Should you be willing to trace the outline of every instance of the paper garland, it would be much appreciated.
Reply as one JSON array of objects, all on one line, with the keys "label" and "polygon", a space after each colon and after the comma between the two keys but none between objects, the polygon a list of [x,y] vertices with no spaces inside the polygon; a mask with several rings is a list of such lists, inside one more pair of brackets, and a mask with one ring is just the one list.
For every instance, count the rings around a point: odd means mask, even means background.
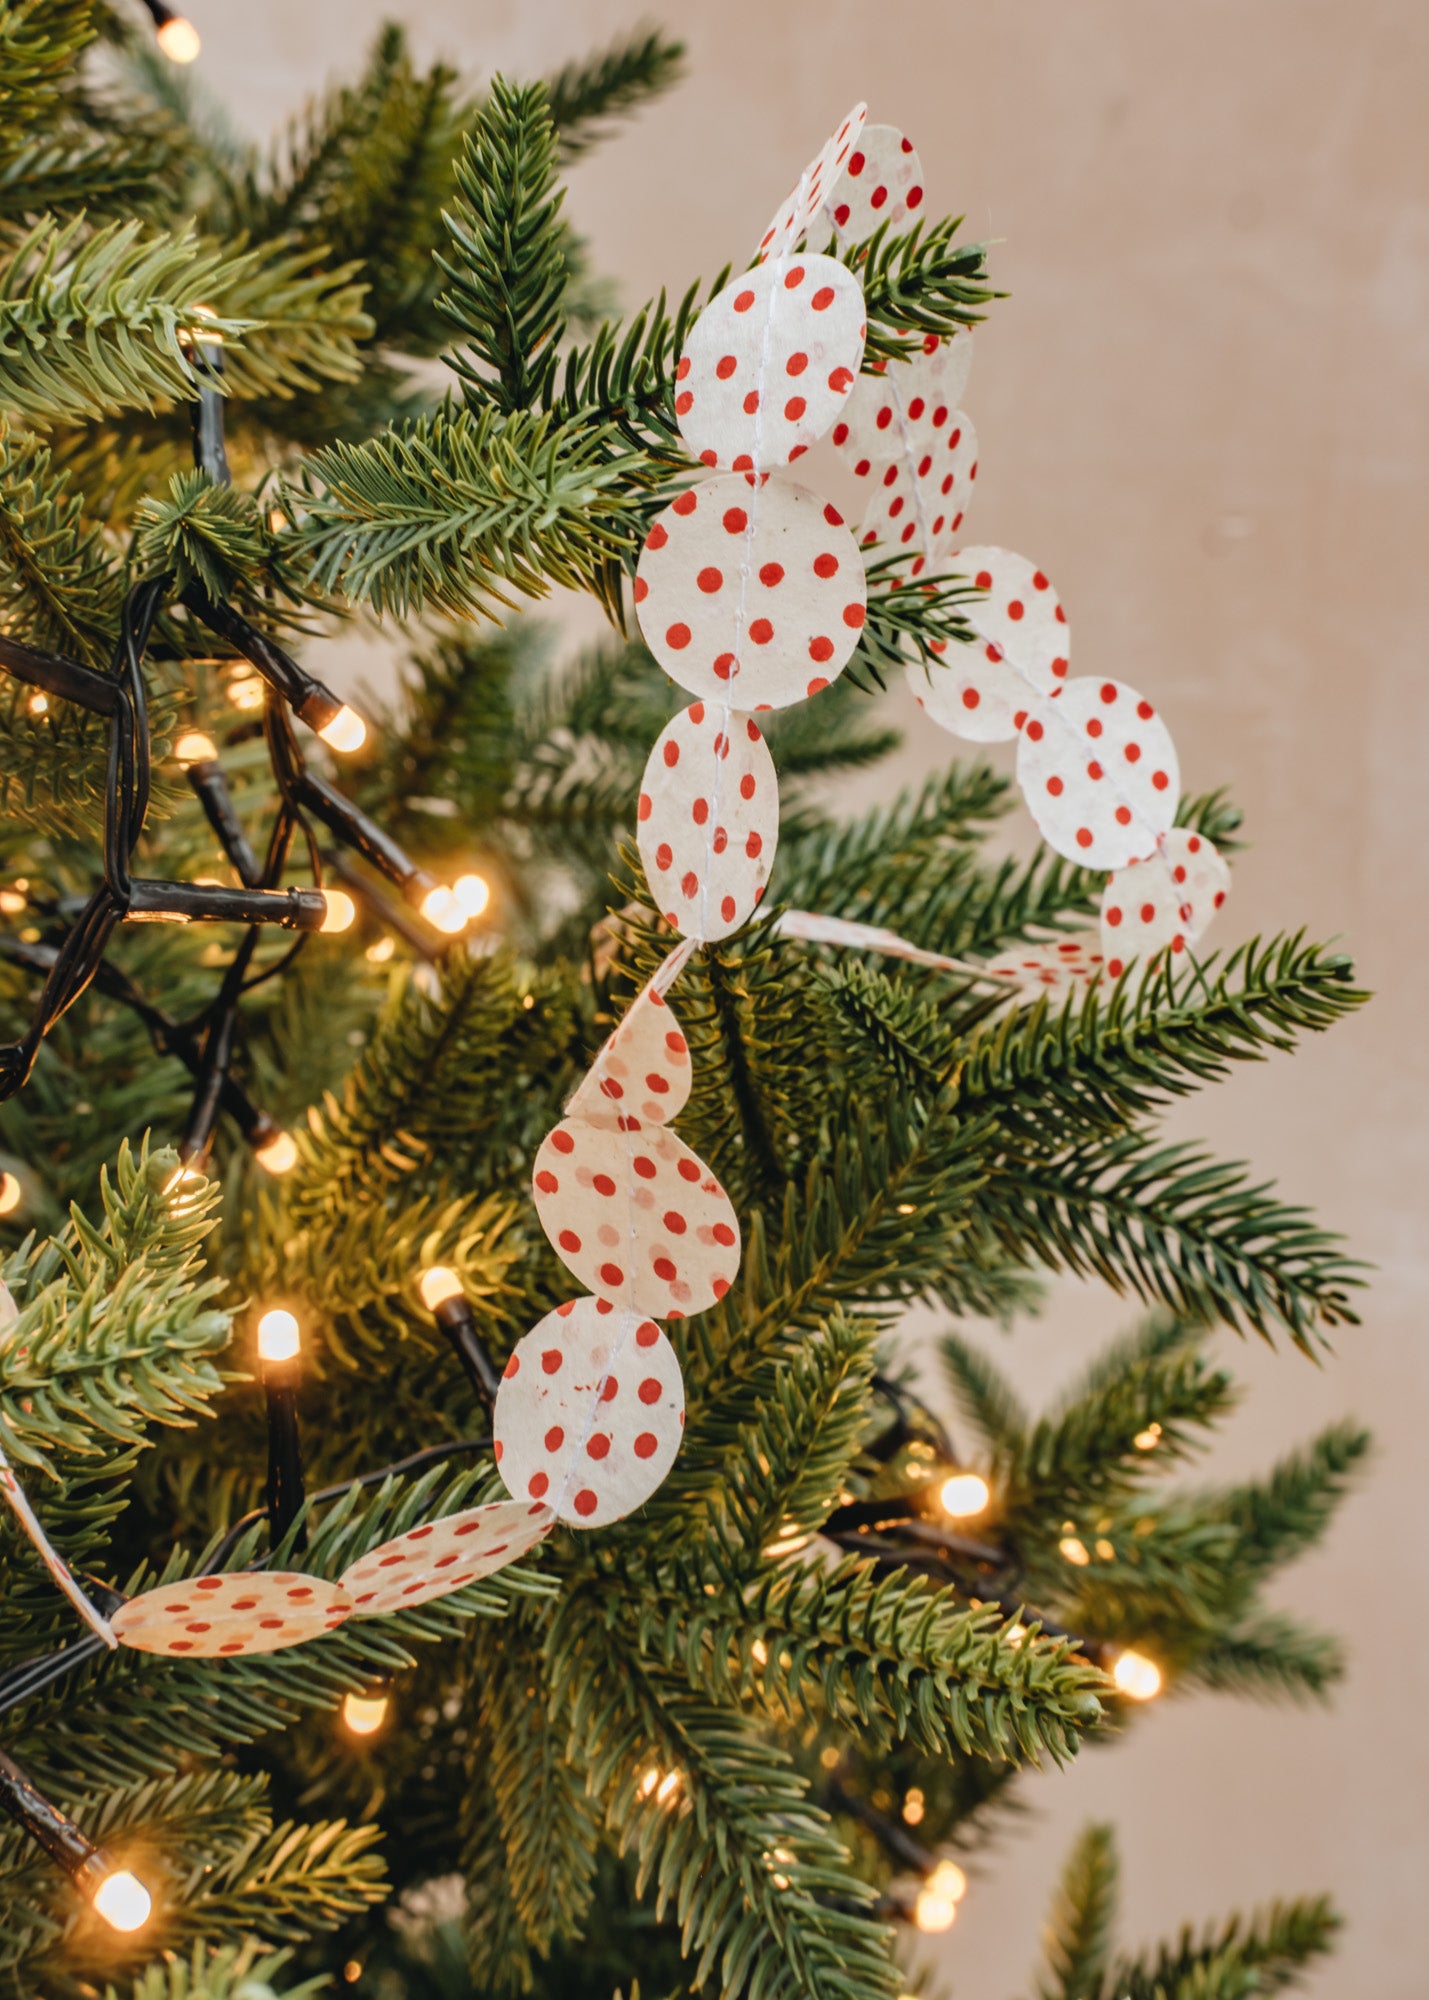
[{"label": "paper garland", "polygon": [[153,1589],[129,1600],[113,1615],[113,1630],[122,1644],[135,1649],[177,1657],[216,1657],[265,1653],[300,1643],[341,1625],[353,1612],[353,1602],[342,1585],[299,1572],[228,1572],[201,1576]]},{"label": "paper garland", "polygon": [[760,262],[791,252],[819,216],[825,196],[834,187],[863,130],[866,119],[867,105],[858,103],[805,170],[780,207],[760,243],[757,255]]},{"label": "paper garland", "polygon": [[353,1615],[378,1616],[431,1601],[493,1573],[526,1555],[548,1535],[556,1520],[549,1508],[533,1502],[499,1501],[468,1509],[418,1526],[372,1550],[344,1571],[339,1586],[351,1599]]},{"label": "paper garland", "polygon": [[739,710],[698,702],[677,714],[659,736],[646,766],[638,802],[637,842],[651,890],[671,926],[687,937],[708,943],[730,935],[752,916],[767,883],[778,841],[778,786],[772,759],[754,718]]}]

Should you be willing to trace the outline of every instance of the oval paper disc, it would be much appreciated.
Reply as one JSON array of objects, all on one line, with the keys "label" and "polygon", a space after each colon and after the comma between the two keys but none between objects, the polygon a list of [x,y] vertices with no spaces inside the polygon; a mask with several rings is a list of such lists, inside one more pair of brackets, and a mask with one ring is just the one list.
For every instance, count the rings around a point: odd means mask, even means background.
[{"label": "oval paper disc", "polygon": [[373,1549],[344,1572],[340,1582],[352,1599],[355,1615],[382,1615],[444,1596],[521,1558],[547,1536],[556,1521],[551,1509],[528,1500],[487,1503],[420,1526]]},{"label": "oval paper disc", "polygon": [[1103,971],[1103,957],[1097,935],[1089,932],[1072,938],[1015,947],[987,962],[987,972],[1009,979],[1009,991],[1024,999],[1057,998],[1078,987],[1087,988]]},{"label": "oval paper disc", "polygon": [[604,1300],[665,1319],[701,1312],[725,1295],[737,1272],[740,1254],[740,1226],[729,1199],[709,1168],[670,1130],[661,1126],[622,1131],[572,1118],[555,1127],[538,1150],[533,1173],[533,1195],[542,1227],[573,1275]]},{"label": "oval paper disc", "polygon": [[343,1623],[353,1610],[352,1598],[340,1584],[298,1572],[234,1572],[198,1577],[156,1588],[129,1600],[111,1618],[113,1630],[122,1643],[137,1650],[181,1657],[214,1657],[265,1653],[301,1643]]},{"label": "oval paper disc", "polygon": [[1227,864],[1207,837],[1185,827],[1171,827],[1153,854],[1114,873],[1107,882],[1101,903],[1101,942],[1109,974],[1118,978],[1134,958],[1146,969],[1168,945],[1174,954],[1196,944],[1229,892],[1231,877]]},{"label": "oval paper disc", "polygon": [[973,335],[965,329],[945,341],[929,334],[921,354],[889,362],[883,371],[862,373],[832,432],[832,441],[858,478],[869,478],[877,466],[912,455],[914,465],[945,433],[962,403],[972,363]]},{"label": "oval paper disc", "polygon": [[857,379],[864,352],[865,308],[860,281],[842,263],[816,253],[802,253],[758,267],[734,280],[710,301],[694,324],[675,372],[675,410],[678,427],[692,455],[711,467],[736,471],[759,471],[792,463],[834,423]]},{"label": "oval paper disc", "polygon": [[1090,868],[1115,870],[1150,853],[1172,824],[1179,796],[1179,766],[1171,736],[1150,702],[1124,683],[1083,677],[1065,681],[1053,696],[1034,702],[1019,735],[1016,776],[1038,829],[1057,852]]},{"label": "oval paper disc", "polygon": [[861,548],[878,544],[884,553],[917,552],[908,574],[916,577],[953,547],[970,506],[977,473],[977,436],[968,416],[955,410],[935,441],[920,451],[915,460],[899,459],[877,472],[857,537]]},{"label": "oval paper disc", "polygon": [[865,124],[854,148],[824,198],[823,211],[843,242],[858,242],[886,223],[895,231],[903,229],[923,208],[925,182],[921,163],[911,140],[893,125]]},{"label": "oval paper disc", "polygon": [[665,1123],[676,1117],[688,1099],[692,1077],[688,1046],[674,1013],[661,994],[648,987],[639,994],[609,1038],[566,1107],[569,1115],[613,1127],[632,1117],[640,1124]]},{"label": "oval paper disc", "polygon": [[672,926],[687,936],[710,942],[728,936],[750,918],[767,884],[778,840],[778,788],[772,759],[756,724],[747,714],[713,703],[696,702],[672,718],[652,749],[641,784],[637,841],[653,899]]},{"label": "oval paper disc", "polygon": [[866,580],[859,548],[836,508],[790,480],[732,475],[712,479],[680,495],[652,526],[639,561],[634,592],[640,629],[660,665],[696,696],[752,710],[783,707],[818,692],[840,673],[855,649],[865,620]]},{"label": "oval paper disc", "polygon": [[757,254],[760,261],[783,254],[794,246],[817,215],[826,192],[833,184],[865,125],[867,105],[860,103],[855,106],[804,171],[780,207],[761,240]]},{"label": "oval paper disc", "polygon": [[643,1503],[662,1484],[678,1451],[684,1419],[683,1383],[674,1349],[654,1322],[588,1297],[559,1306],[524,1337],[510,1357],[495,1403],[495,1457],[508,1490],[524,1501],[541,1501],[572,1527],[593,1528],[618,1519]]},{"label": "oval paper disc", "polygon": [[910,661],[904,673],[921,706],[942,726],[964,739],[986,742],[1009,740],[1017,733],[1018,717],[1028,709],[1030,694],[1050,692],[1069,672],[1069,633],[1064,612],[1045,574],[1024,557],[992,546],[962,549],[940,567],[940,575],[973,581],[986,595],[963,603],[961,612],[978,637],[973,644],[952,643],[943,649],[939,666]]}]

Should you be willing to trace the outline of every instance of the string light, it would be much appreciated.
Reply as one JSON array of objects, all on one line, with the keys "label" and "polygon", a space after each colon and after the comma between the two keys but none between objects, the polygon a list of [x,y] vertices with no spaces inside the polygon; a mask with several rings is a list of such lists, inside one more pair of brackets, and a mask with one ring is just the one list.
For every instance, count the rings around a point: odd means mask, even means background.
[{"label": "string light", "polygon": [[367,729],[365,721],[355,710],[344,704],[331,719],[318,728],[317,734],[334,751],[344,754],[356,751],[366,741]]},{"label": "string light", "polygon": [[254,1149],[254,1159],[268,1173],[276,1177],[288,1173],[297,1162],[298,1152],[296,1142],[290,1133],[281,1129],[276,1135],[261,1146]]},{"label": "string light", "polygon": [[938,1862],[926,1879],[914,1903],[913,1920],[920,1932],[931,1934],[946,1932],[957,1918],[957,1906],[967,1890],[967,1879],[963,1871],[956,1863],[946,1859]]},{"label": "string light", "polygon": [[21,913],[27,906],[25,896],[14,889],[0,891],[0,912],[12,915]]},{"label": "string light", "polygon": [[141,1929],[147,1922],[152,1910],[152,1897],[143,1883],[129,1870],[119,1870],[108,1874],[97,1888],[92,1899],[92,1907],[115,1931],[127,1934]]},{"label": "string light", "polygon": [[21,1185],[17,1177],[8,1171],[0,1172],[0,1216],[11,1214],[19,1205],[22,1195]]},{"label": "string light", "polygon": [[322,933],[337,934],[346,931],[352,924],[356,915],[356,905],[352,898],[342,890],[328,889],[323,892],[326,905],[326,913],[319,928]]},{"label": "string light", "polygon": [[467,922],[471,922],[482,915],[490,902],[490,888],[484,878],[475,872],[459,876],[453,885],[452,893]]},{"label": "string light", "polygon": [[434,1266],[425,1271],[419,1281],[419,1293],[426,1308],[433,1313],[444,1301],[461,1296],[463,1288],[460,1280],[454,1271],[444,1266]]},{"label": "string light", "polygon": [[1058,1544],[1059,1551],[1065,1560],[1075,1566],[1087,1566],[1090,1562],[1090,1555],[1083,1542],[1076,1535],[1064,1535]]},{"label": "string light", "polygon": [[42,693],[36,693],[29,698],[28,707],[31,714],[37,716],[43,716],[48,712],[49,704],[47,696]]},{"label": "string light", "polygon": [[905,1823],[911,1826],[919,1825],[925,1816],[926,1809],[924,1794],[920,1788],[914,1787],[906,1793],[902,1809],[902,1817]]},{"label": "string light", "polygon": [[259,1318],[257,1331],[259,1357],[266,1363],[280,1363],[297,1359],[301,1349],[301,1330],[297,1318],[287,1309],[275,1308],[267,1311]]},{"label": "string light", "polygon": [[350,1733],[356,1736],[369,1736],[380,1730],[387,1718],[389,1710],[389,1698],[384,1690],[366,1695],[347,1693],[343,1704],[342,1721]]},{"label": "string light", "polygon": [[262,679],[257,673],[245,668],[235,673],[228,682],[227,697],[232,706],[242,711],[253,711],[262,707],[264,700],[264,685]]},{"label": "string light", "polygon": [[0,1751],[0,1808],[35,1840],[87,1898],[98,1916],[115,1930],[124,1933],[136,1932],[148,1921],[153,1901],[146,1886],[129,1870],[113,1868],[101,1850],[33,1782],[28,1775],[11,1757]]},{"label": "string light", "polygon": [[501,1379],[499,1371],[477,1329],[472,1308],[457,1274],[446,1266],[432,1266],[423,1272],[418,1282],[419,1295],[456,1355],[478,1400],[488,1412],[493,1410]]},{"label": "string light", "polygon": [[445,884],[438,884],[426,894],[421,905],[421,914],[437,930],[447,935],[454,935],[466,927],[467,917],[453,889]]},{"label": "string light", "polygon": [[639,1798],[648,1799],[653,1795],[658,1804],[667,1804],[679,1789],[681,1781],[680,1773],[676,1770],[663,1772],[657,1767],[651,1767],[642,1776],[637,1789]]},{"label": "string light", "polygon": [[1163,1434],[1162,1425],[1158,1422],[1152,1422],[1134,1437],[1133,1442],[1136,1449],[1140,1451],[1149,1451],[1155,1448]]},{"label": "string light", "polygon": [[216,745],[208,734],[200,730],[191,730],[183,733],[175,742],[173,748],[173,756],[184,767],[215,760],[218,754]]},{"label": "string light", "polygon": [[366,959],[372,964],[384,964],[393,957],[395,950],[395,940],[389,936],[383,936],[367,947],[365,954]]},{"label": "string light", "polygon": [[1161,1692],[1163,1684],[1162,1671],[1155,1661],[1134,1649],[1126,1649],[1119,1653],[1112,1666],[1112,1677],[1119,1691],[1129,1699],[1136,1701],[1150,1701]]},{"label": "string light", "polygon": [[977,1473],[960,1472],[947,1479],[940,1489],[939,1500],[942,1510],[953,1519],[971,1518],[984,1512],[992,1498],[989,1484]]},{"label": "string light", "polygon": [[199,33],[187,17],[171,12],[165,5],[151,7],[157,23],[156,42],[166,58],[178,65],[185,66],[193,62],[200,54],[202,45]]}]

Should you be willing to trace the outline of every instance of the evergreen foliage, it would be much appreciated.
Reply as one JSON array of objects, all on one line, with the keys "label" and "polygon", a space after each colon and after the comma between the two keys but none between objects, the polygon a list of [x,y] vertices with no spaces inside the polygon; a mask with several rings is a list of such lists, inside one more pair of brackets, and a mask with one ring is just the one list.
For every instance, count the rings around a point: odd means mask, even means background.
[{"label": "evergreen foliage", "polygon": [[[1363,1001],[1346,958],[1293,932],[1052,1004],[1007,1009],[979,982],[781,936],[781,904],[883,925],[961,959],[1088,925],[1101,879],[1044,854],[1018,861],[997,846],[1008,780],[971,759],[872,811],[835,814],[832,781],[897,747],[876,691],[909,654],[965,639],[962,589],[924,590],[887,568],[852,667],[834,689],[769,721],[785,806],[778,864],[759,923],[695,956],[676,994],[696,1081],[679,1129],[730,1190],[745,1236],[738,1284],[716,1308],[675,1329],[688,1402],[681,1456],[647,1506],[600,1535],[555,1534],[531,1559],[439,1601],[280,1652],[212,1663],[72,1650],[61,1679],[36,1662],[77,1640],[73,1613],[6,1511],[0,1524],[0,1744],[157,1899],[144,1933],[117,1941],[19,1829],[0,1832],[0,1997],[305,2000],[342,1967],[372,1996],[710,1992],[731,2000],[860,2000],[904,1991],[895,1926],[921,1853],[974,1852],[1035,1770],[1107,1739],[1131,1712],[1106,1670],[1134,1646],[1178,1689],[1308,1699],[1333,1687],[1339,1648],[1276,1609],[1278,1573],[1326,1533],[1369,1448],[1348,1420],[1242,1485],[1162,1483],[1204,1446],[1237,1397],[1218,1327],[1319,1350],[1353,1319],[1360,1269],[1302,1207],[1158,1126],[1172,1103],[1329,1027]],[[144,26],[89,0],[17,0],[0,12],[0,612],[6,638],[112,672],[125,596],[140,578],[170,579],[147,659],[156,784],[138,866],[182,880],[228,868],[168,744],[184,729],[209,732],[252,837],[276,803],[241,664],[177,598],[196,584],[314,663],[343,621],[381,614],[411,645],[391,707],[342,782],[434,874],[486,874],[502,942],[431,963],[368,903],[352,935],[255,948],[232,1077],[296,1139],[292,1172],[271,1180],[228,1125],[203,1180],[175,1180],[190,1091],[183,1039],[204,1033],[236,939],[221,926],[127,925],[0,1115],[0,1163],[21,1177],[22,1206],[0,1220],[3,1444],[57,1549],[99,1590],[292,1559],[325,1578],[407,1528],[499,1494],[482,1410],[417,1290],[426,1266],[454,1269],[496,1364],[570,1289],[528,1200],[531,1154],[667,943],[629,841],[644,756],[671,709],[670,685],[621,620],[641,536],[691,470],[674,425],[673,364],[720,274],[621,319],[597,315],[559,171],[680,74],[679,46],[645,31],[539,82],[472,87],[385,27],[356,80],[328,91],[271,150],[252,146],[149,52]],[[101,718],[0,678],[0,1041],[22,1034],[49,949],[94,887],[109,738]],[[1288,1903],[1132,1958],[1116,1955],[1113,1837],[1092,1828],[1070,1860],[1050,1929],[1042,2000],[1227,2000],[1288,1985],[1332,1939],[1324,1902]],[[1049,1413],[1026,1411],[967,1326],[1036,1305],[1044,1274],[1070,1269],[1153,1308]],[[980,319],[994,301],[982,248],[936,220],[852,248],[869,304],[868,366]],[[263,1422],[249,1364],[255,1306],[281,1298],[303,1319],[308,1513],[274,1552],[262,1521]],[[963,1454],[900,1371],[898,1322],[913,1301],[950,1316],[940,1352],[975,1451]],[[196,328],[221,337],[228,487],[191,465]],[[618,629],[570,664],[516,608],[559,587],[591,591]],[[335,1720],[344,1698],[381,1680],[393,1694],[389,1727],[359,1744]],[[940,1512],[937,1485],[976,1461],[993,1497],[971,1525]],[[1184,803],[1182,821],[1233,847],[1240,813],[1217,793]]]}]

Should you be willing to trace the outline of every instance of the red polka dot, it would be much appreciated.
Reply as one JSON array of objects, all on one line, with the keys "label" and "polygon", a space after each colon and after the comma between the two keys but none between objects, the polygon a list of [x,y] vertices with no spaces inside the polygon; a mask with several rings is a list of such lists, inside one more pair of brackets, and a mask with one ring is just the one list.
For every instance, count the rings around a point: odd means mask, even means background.
[{"label": "red polka dot", "polygon": [[[724,580],[722,572],[717,567],[707,566],[699,572],[696,579],[699,589],[706,594],[713,594],[721,590]],[[688,634],[685,643],[688,643]]]},{"label": "red polka dot", "polygon": [[1054,775],[1048,778],[1046,788],[1049,794],[1055,797],[1060,796],[1064,789],[1063,779]]},{"label": "red polka dot", "polygon": [[641,1322],[636,1331],[637,1345],[643,1348],[647,1348],[656,1344],[660,1337],[660,1331],[655,1322],[647,1319]]},{"label": "red polka dot", "polygon": [[737,295],[733,302],[733,310],[740,313],[746,312],[753,305],[755,298],[754,290],[746,289]]},{"label": "red polka dot", "polygon": [[658,1447],[658,1441],[655,1435],[649,1432],[641,1432],[634,1441],[633,1450],[638,1458],[647,1459],[653,1455]]},{"label": "red polka dot", "polygon": [[749,628],[749,636],[754,643],[761,645],[767,644],[772,638],[774,629],[769,619],[759,618],[753,621]]},{"label": "red polka dot", "polygon": [[840,366],[831,371],[827,379],[828,388],[836,394],[844,394],[850,387],[854,378],[851,370],[846,367]]},{"label": "red polka dot", "polygon": [[652,1267],[656,1276],[666,1283],[674,1280],[677,1275],[677,1269],[673,1261],[665,1257],[656,1257],[653,1261]]},{"label": "red polka dot", "polygon": [[746,839],[745,848],[746,853],[749,858],[758,858],[762,851],[762,836],[757,832],[750,832]]},{"label": "red polka dot", "polygon": [[1169,785],[1169,777],[1167,773],[1157,770],[1152,777],[1152,784],[1158,791],[1164,791]]},{"label": "red polka dot", "polygon": [[760,582],[768,588],[773,588],[783,581],[785,573],[783,566],[776,562],[770,562],[761,566],[759,573]]},{"label": "red polka dot", "polygon": [[504,1371],[504,1379],[511,1379],[519,1373],[520,1363],[517,1355],[513,1353],[510,1357]]},{"label": "red polka dot", "polygon": [[595,1174],[593,1178],[592,1184],[595,1191],[602,1196],[608,1198],[615,1194],[616,1185],[613,1179],[605,1174]]},{"label": "red polka dot", "polygon": [[1100,689],[1100,697],[1103,703],[1110,704],[1115,702],[1117,698],[1117,689],[1113,683],[1108,682],[1103,684]]},{"label": "red polka dot", "polygon": [[716,366],[716,374],[719,380],[726,380],[735,372],[738,364],[736,356],[726,355],[721,358]]},{"label": "red polka dot", "polygon": [[562,1368],[564,1358],[561,1350],[556,1348],[543,1351],[541,1359],[543,1372],[550,1376],[556,1373]]},{"label": "red polka dot", "polygon": [[734,654],[727,652],[717,655],[713,663],[713,670],[717,677],[723,680],[728,680],[735,669],[736,662]]},{"label": "red polka dot", "polygon": [[693,406],[694,398],[692,392],[686,390],[677,395],[675,402],[675,410],[677,415],[686,415]]},{"label": "red polka dot", "polygon": [[1140,915],[1142,922],[1147,923],[1154,921],[1156,914],[1155,904],[1147,903],[1141,906]]},{"label": "red polka dot", "polygon": [[608,1402],[614,1399],[618,1392],[618,1380],[612,1375],[607,1375],[600,1384],[599,1397],[601,1402]]},{"label": "red polka dot", "polygon": [[824,508],[824,519],[829,525],[837,527],[844,525],[844,518],[832,504],[828,503]]},{"label": "red polka dot", "polygon": [[817,290],[814,294],[811,301],[813,310],[821,312],[827,309],[834,302],[835,294],[833,287],[824,286]]},{"label": "red polka dot", "polygon": [[689,870],[682,876],[681,885],[682,892],[687,900],[693,899],[698,890],[698,878],[694,870]]},{"label": "red polka dot", "polygon": [[1143,699],[1138,703],[1137,714],[1142,720],[1150,720],[1154,714],[1154,710],[1151,704]]},{"label": "red polka dot", "polygon": [[640,1177],[648,1179],[656,1177],[657,1172],[657,1165],[649,1156],[637,1155],[633,1163],[634,1170]]},{"label": "red polka dot", "polygon": [[671,1210],[666,1212],[663,1218],[664,1227],[673,1234],[680,1235],[686,1233],[687,1225],[685,1218],[679,1212]]},{"label": "red polka dot", "polygon": [[678,515],[686,517],[692,514],[696,509],[698,502],[697,492],[693,489],[687,489],[678,496],[673,503],[673,511]]},{"label": "red polka dot", "polygon": [[543,1472],[538,1472],[531,1477],[528,1486],[528,1492],[532,1498],[541,1499],[549,1489],[549,1476]]},{"label": "red polka dot", "polygon": [[695,1160],[688,1158],[681,1158],[677,1164],[677,1170],[681,1177],[691,1182],[699,1181],[701,1170],[699,1165]]},{"label": "red polka dot", "polygon": [[634,579],[633,588],[633,596],[636,603],[643,602],[648,593],[648,584],[643,577],[638,576]]},{"label": "red polka dot", "polygon": [[760,398],[757,391],[751,391],[744,397],[742,406],[745,413],[751,415],[758,410],[760,403]]},{"label": "red polka dot", "polygon": [[831,553],[825,552],[815,558],[813,565],[814,573],[822,579],[828,579],[836,574],[839,566],[838,558]]},{"label": "red polka dot", "polygon": [[710,809],[709,802],[704,797],[699,797],[692,804],[692,816],[696,824],[704,825],[708,818]]},{"label": "red polka dot", "polygon": [[1128,807],[1123,805],[1116,808],[1115,817],[1119,825],[1126,826],[1131,822],[1131,813]]},{"label": "red polka dot", "polygon": [[741,797],[747,801],[754,796],[756,789],[756,781],[752,773],[747,772],[741,777],[739,789]]},{"label": "red polka dot", "polygon": [[673,856],[672,850],[668,843],[661,843],[656,849],[656,864],[658,869],[663,872],[668,870],[672,864]]},{"label": "red polka dot", "polygon": [[787,400],[784,409],[784,417],[790,421],[796,421],[804,415],[807,407],[806,400],[801,396],[794,396]]},{"label": "red polka dot", "polygon": [[968,687],[963,690],[961,698],[964,706],[970,710],[976,709],[980,704],[980,693],[976,688]]},{"label": "red polka dot", "polygon": [[801,375],[806,369],[808,365],[808,357],[806,353],[797,351],[790,355],[786,362],[786,373],[791,376]]},{"label": "red polka dot", "polygon": [[542,1170],[535,1175],[534,1184],[539,1191],[545,1194],[552,1194],[558,1191],[559,1184],[556,1176],[548,1170]]},{"label": "red polka dot", "polygon": [[1084,827],[1077,830],[1076,837],[1078,844],[1084,848],[1090,846],[1094,840],[1091,830]]},{"label": "red polka dot", "polygon": [[586,1449],[587,1454],[590,1458],[599,1461],[609,1455],[611,1441],[609,1435],[597,1432],[592,1435],[587,1442]]},{"label": "red polka dot", "polygon": [[734,507],[726,510],[722,518],[722,523],[726,532],[734,534],[743,532],[747,525],[747,515],[744,509]]},{"label": "red polka dot", "polygon": [[672,649],[681,650],[689,645],[691,640],[690,628],[682,622],[676,622],[668,627],[665,636],[666,642]]},{"label": "red polka dot", "polygon": [[842,615],[843,621],[849,628],[857,630],[863,626],[866,614],[864,606],[859,604],[851,603],[844,607]]},{"label": "red polka dot", "polygon": [[575,1511],[583,1517],[588,1516],[594,1512],[598,1503],[596,1494],[590,1489],[581,1489],[575,1496],[573,1503]]},{"label": "red polka dot", "polygon": [[1118,907],[1110,907],[1103,912],[1104,921],[1111,927],[1118,927],[1122,920],[1122,910]]},{"label": "red polka dot", "polygon": [[1132,741],[1125,746],[1124,755],[1127,761],[1131,763],[1137,762],[1141,755],[1140,745]]},{"label": "red polka dot", "polygon": [[544,1438],[545,1450],[554,1453],[563,1446],[565,1435],[563,1427],[556,1425],[548,1429]]},{"label": "red polka dot", "polygon": [[664,745],[663,758],[667,767],[673,767],[679,762],[680,752],[678,743],[672,739],[668,739]]},{"label": "red polka dot", "polygon": [[642,792],[639,797],[638,804],[638,817],[642,822],[648,820],[653,810],[653,803],[649,795]]},{"label": "red polka dot", "polygon": [[647,1405],[652,1405],[660,1400],[662,1393],[662,1386],[659,1380],[653,1377],[647,1377],[639,1384],[638,1395],[641,1402]]},{"label": "red polka dot", "polygon": [[824,689],[830,684],[826,677],[815,676],[810,679],[806,686],[806,695],[811,697]]}]

